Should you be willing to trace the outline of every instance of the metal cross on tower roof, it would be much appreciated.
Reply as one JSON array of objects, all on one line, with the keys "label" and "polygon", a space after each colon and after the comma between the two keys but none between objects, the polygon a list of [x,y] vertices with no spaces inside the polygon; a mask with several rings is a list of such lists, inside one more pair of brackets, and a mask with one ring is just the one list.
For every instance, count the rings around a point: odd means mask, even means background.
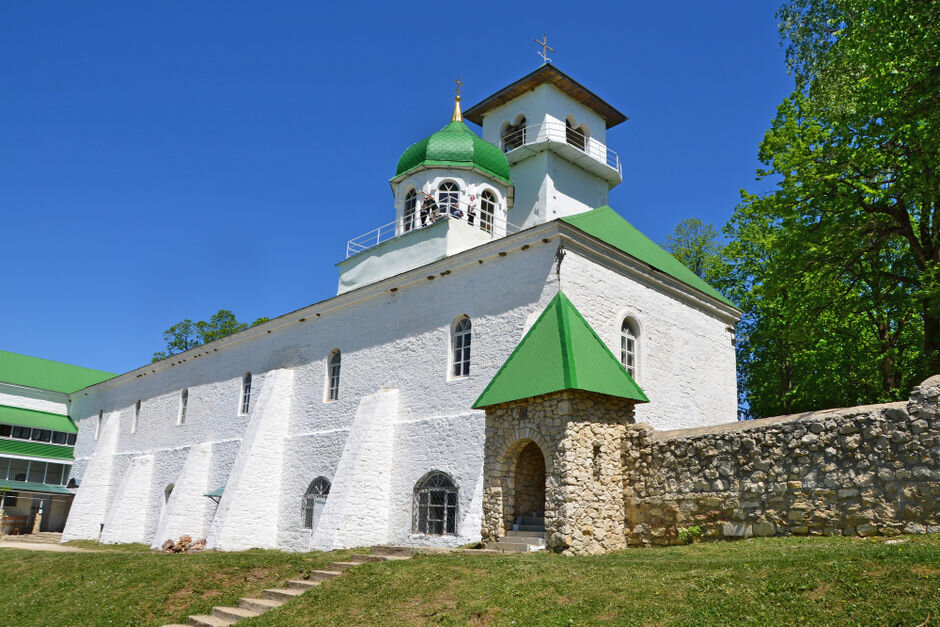
[{"label": "metal cross on tower roof", "polygon": [[462,86],[464,85],[461,81],[459,77],[454,81],[457,85],[456,90],[456,94],[458,99],[459,99],[461,94],[460,93]]},{"label": "metal cross on tower roof", "polygon": [[543,58],[543,63],[547,63],[552,60],[547,56],[547,51],[555,52],[555,50],[547,44],[547,38],[546,34],[543,34],[543,40],[539,41],[537,38],[533,41],[542,46],[542,51],[537,53]]}]

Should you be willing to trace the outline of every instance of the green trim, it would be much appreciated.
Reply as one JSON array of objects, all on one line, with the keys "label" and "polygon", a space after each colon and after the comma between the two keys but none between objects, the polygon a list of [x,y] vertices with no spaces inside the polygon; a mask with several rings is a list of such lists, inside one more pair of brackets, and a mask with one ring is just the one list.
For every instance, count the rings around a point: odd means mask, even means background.
[{"label": "green trim", "polygon": [[67,394],[72,393],[118,375],[112,373],[90,369],[58,362],[0,350],[0,382]]},{"label": "green trim", "polygon": [[648,403],[648,398],[579,312],[560,290],[519,343],[473,405],[478,408],[529,398],[563,390],[576,389]]},{"label": "green trim", "polygon": [[0,492],[5,488],[11,492],[28,492],[41,493],[64,494],[72,495],[75,492],[63,486],[58,485],[30,482],[7,480],[0,480]]},{"label": "green trim", "polygon": [[637,229],[608,206],[603,206],[581,214],[559,218],[564,222],[628,254],[662,272],[729,306],[737,308],[735,304],[725,297]]},{"label": "green trim", "polygon": [[77,426],[67,416],[34,410],[0,405],[0,423],[7,424],[32,427],[74,434],[78,432]]},{"label": "green trim", "polygon": [[73,460],[73,446],[56,445],[26,441],[0,439],[0,454],[16,455],[18,456],[50,459],[59,460]]}]

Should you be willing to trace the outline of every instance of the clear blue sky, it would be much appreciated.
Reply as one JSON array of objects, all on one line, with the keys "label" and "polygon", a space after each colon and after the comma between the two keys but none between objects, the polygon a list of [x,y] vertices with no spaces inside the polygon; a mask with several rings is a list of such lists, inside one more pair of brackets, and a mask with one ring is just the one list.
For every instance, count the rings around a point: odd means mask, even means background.
[{"label": "clear blue sky", "polygon": [[454,78],[462,77],[466,107],[535,69],[540,64],[533,38],[548,32],[554,64],[631,117],[608,133],[608,143],[623,159],[624,182],[611,192],[611,206],[658,242],[682,220],[693,216],[721,227],[731,214],[741,188],[760,192],[771,185],[754,181],[757,147],[781,99],[791,90],[776,29],[776,2],[761,0],[710,2],[508,3],[204,2],[7,2],[0,5],[0,257],[4,270],[0,317],[0,348],[120,373],[148,363],[153,352],[163,348],[162,331],[182,318],[205,319],[221,307],[233,310],[241,321],[276,316],[334,295],[346,240],[395,219],[389,179],[404,148],[447,124],[452,109]]}]

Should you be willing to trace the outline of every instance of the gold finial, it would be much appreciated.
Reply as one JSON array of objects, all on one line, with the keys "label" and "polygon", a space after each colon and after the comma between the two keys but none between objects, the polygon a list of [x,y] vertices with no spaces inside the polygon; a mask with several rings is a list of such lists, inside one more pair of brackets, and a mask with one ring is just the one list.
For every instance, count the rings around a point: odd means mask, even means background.
[{"label": "gold finial", "polygon": [[456,99],[455,106],[451,121],[454,122],[461,122],[463,121],[460,103],[461,98],[460,91],[463,84],[458,76],[458,79],[454,81],[457,85],[456,90]]}]

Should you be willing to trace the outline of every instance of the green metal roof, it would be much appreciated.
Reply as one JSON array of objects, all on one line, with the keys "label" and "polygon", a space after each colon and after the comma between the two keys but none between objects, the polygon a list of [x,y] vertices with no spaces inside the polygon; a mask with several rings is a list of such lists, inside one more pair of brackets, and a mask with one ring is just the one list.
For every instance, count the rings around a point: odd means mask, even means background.
[{"label": "green metal roof", "polygon": [[223,495],[225,486],[222,486],[212,491],[205,493],[204,496],[209,497],[220,497]]},{"label": "green metal roof", "polygon": [[42,493],[65,494],[74,494],[72,490],[60,485],[56,485],[40,483],[8,480],[0,480],[0,489],[7,488],[11,491],[16,492],[33,492]]},{"label": "green metal roof", "polygon": [[472,167],[508,183],[510,182],[508,159],[498,147],[482,139],[461,121],[452,121],[446,127],[409,147],[403,154],[398,163],[396,170],[396,177],[407,173],[421,166],[462,167]]},{"label": "green metal roof", "polygon": [[0,405],[0,423],[40,428],[69,433],[77,433],[77,427],[67,416],[39,411]]},{"label": "green metal roof", "polygon": [[472,407],[477,408],[533,397],[563,390],[577,389],[644,402],[649,401],[633,379],[564,294],[559,291],[484,390]]},{"label": "green metal roof", "polygon": [[586,233],[628,254],[666,274],[728,305],[737,308],[734,304],[633,226],[609,206],[603,206],[593,210],[560,219]]},{"label": "green metal roof", "polygon": [[0,382],[69,394],[89,386],[117,376],[116,374],[71,365],[54,361],[3,351],[0,351]]},{"label": "green metal roof", "polygon": [[5,454],[21,456],[62,460],[73,460],[73,447],[71,446],[49,444],[27,441],[0,439],[0,455]]}]

